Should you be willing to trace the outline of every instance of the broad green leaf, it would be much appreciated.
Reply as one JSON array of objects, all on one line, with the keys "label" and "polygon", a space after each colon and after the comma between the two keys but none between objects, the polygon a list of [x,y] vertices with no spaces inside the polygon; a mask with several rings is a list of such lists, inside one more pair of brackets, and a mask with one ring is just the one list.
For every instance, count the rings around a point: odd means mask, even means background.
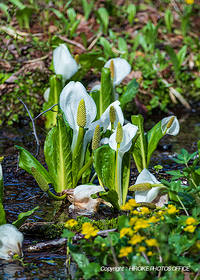
[{"label": "broad green leaf", "polygon": [[122,162],[122,191],[123,205],[125,204],[127,196],[129,186],[130,172],[130,152],[128,152],[124,154]]},{"label": "broad green leaf", "polygon": [[115,57],[114,53],[113,53],[111,44],[110,43],[106,38],[102,37],[100,37],[99,41],[102,46],[103,46],[104,50],[104,54],[107,60],[109,56],[111,57]]},{"label": "broad green leaf", "polygon": [[132,100],[136,95],[138,91],[139,85],[136,80],[135,77],[133,80],[129,82],[125,90],[120,97],[119,100],[120,101],[122,110],[123,110],[124,106]]},{"label": "broad green leaf", "polygon": [[118,48],[121,53],[122,53],[121,57],[125,59],[128,59],[129,54],[128,53],[128,48],[127,43],[125,39],[121,37],[119,37],[118,40]]},{"label": "broad green leaf", "polygon": [[[100,271],[101,273],[101,268],[102,266],[98,263],[93,262],[88,265],[87,266],[83,271],[84,273],[84,279],[88,280],[93,279],[94,279],[94,277],[95,276],[97,276],[99,278],[98,276],[99,276]],[[97,279],[96,277],[95,277],[96,279]]]},{"label": "broad green leaf", "polygon": [[38,206],[33,209],[29,211],[22,213],[21,212],[18,216],[18,218],[15,222],[11,223],[16,227],[19,228],[26,220],[29,216],[33,214],[38,208],[39,210],[39,206]]},{"label": "broad green leaf", "polygon": [[97,115],[95,120],[96,120],[100,119],[101,115],[100,114],[100,91],[98,90],[94,90],[96,91],[92,91],[90,94],[93,99],[95,102],[97,109]]},{"label": "broad green leaf", "polygon": [[55,183],[54,190],[59,193],[66,189],[72,188],[72,161],[71,148],[69,140],[67,128],[63,119],[62,115],[58,115],[57,120],[57,125],[49,131],[45,141],[44,149],[45,159],[48,166],[49,172],[54,179]]},{"label": "broad green leaf", "polygon": [[167,45],[166,44],[165,49],[166,51],[170,57],[174,66],[175,72],[178,72],[179,68],[179,62],[176,54],[174,50],[171,46]]},{"label": "broad green leaf", "polygon": [[66,229],[64,229],[62,234],[61,237],[64,237],[71,238],[75,236],[75,233]]},{"label": "broad green leaf", "polygon": [[21,10],[25,8],[26,6],[25,5],[20,2],[22,1],[16,0],[9,0],[9,2],[10,2]]},{"label": "broad green leaf", "polygon": [[187,50],[187,46],[186,45],[182,47],[179,51],[177,55],[178,63],[178,68],[179,70],[185,58]]},{"label": "broad green leaf", "polygon": [[105,35],[107,32],[109,21],[109,15],[107,10],[103,7],[102,7],[98,9],[98,14],[103,25],[103,28]]},{"label": "broad green leaf", "polygon": [[2,225],[6,223],[5,214],[5,213],[2,203],[0,203],[0,225]]},{"label": "broad green leaf", "polygon": [[129,6],[128,4],[127,10],[126,10],[128,14],[128,20],[131,25],[133,24],[133,21],[136,15],[137,10],[135,5],[134,4],[130,4]]},{"label": "broad green leaf", "polygon": [[91,68],[96,68],[100,70],[103,66],[103,62],[99,60],[99,58],[101,55],[101,53],[99,52],[95,52],[91,53],[85,53],[79,56],[79,62],[81,66],[79,70],[72,76],[70,80],[77,81],[81,81],[81,80],[85,75]]},{"label": "broad green leaf", "polygon": [[54,184],[54,180],[53,179],[48,172],[35,157],[31,154],[25,149],[19,146],[14,145],[16,146],[15,147],[19,149],[19,167],[25,170],[29,173],[32,174],[31,168],[34,167],[38,170],[38,171],[45,179],[48,184],[50,184],[48,183]]},{"label": "broad green leaf", "polygon": [[98,176],[102,182],[104,186],[108,187],[109,190],[114,189],[115,189],[115,151],[108,146],[110,145],[103,145],[94,151],[94,157],[93,155],[94,160],[93,165],[94,163],[95,172],[96,170]]},{"label": "broad green leaf", "polygon": [[70,253],[73,259],[77,264],[80,269],[83,270],[85,269],[88,264],[89,266],[89,261],[85,254],[84,254],[79,250],[75,251],[75,252],[71,250],[70,249]]},{"label": "broad green leaf", "polygon": [[114,102],[114,94],[113,94],[111,81],[110,70],[109,68],[104,68],[103,66],[102,70],[101,79],[100,100],[100,104],[99,105],[100,111],[99,115],[101,116],[109,105],[113,102]]},{"label": "broad green leaf", "polygon": [[74,22],[70,29],[70,32],[69,37],[72,38],[77,28],[80,23],[81,20],[78,20]]},{"label": "broad green leaf", "polygon": [[140,173],[143,169],[148,167],[147,164],[147,148],[146,137],[145,139],[143,124],[144,120],[143,116],[139,114],[140,115],[135,115],[131,117],[132,123],[134,125],[138,126],[138,132],[140,133],[132,149],[132,154],[137,168]]},{"label": "broad green leaf", "polygon": [[178,233],[174,233],[176,234],[171,235],[168,240],[169,244],[177,255],[178,256],[182,253],[186,251],[195,243],[195,239],[188,239],[186,235],[181,235]]},{"label": "broad green leaf", "polygon": [[[62,75],[52,75],[50,78],[50,89],[49,98],[47,103],[45,103],[45,110],[48,109],[55,104],[58,104],[61,91],[62,91]],[[53,111],[48,111],[46,114],[45,128],[46,127],[48,129],[52,127],[56,124],[56,120],[58,108],[58,106],[54,106],[56,107],[53,107]]]},{"label": "broad green leaf", "polygon": [[107,192],[100,192],[100,197],[106,201],[111,203],[115,209],[120,209],[120,207],[118,203],[118,195],[116,191],[117,190],[111,189]]},{"label": "broad green leaf", "polygon": [[151,157],[153,153],[157,147],[158,144],[160,140],[163,136],[162,130],[161,127],[161,121],[160,121],[145,135],[147,144],[147,168],[150,162],[151,158]]},{"label": "broad green leaf", "polygon": [[122,228],[129,227],[130,227],[129,220],[129,218],[127,216],[123,215],[121,216],[119,216],[118,219],[118,226],[119,232]]},{"label": "broad green leaf", "polygon": [[2,3],[0,3],[0,8],[6,15],[9,22],[10,18],[9,11],[8,13],[9,8],[6,4]]}]

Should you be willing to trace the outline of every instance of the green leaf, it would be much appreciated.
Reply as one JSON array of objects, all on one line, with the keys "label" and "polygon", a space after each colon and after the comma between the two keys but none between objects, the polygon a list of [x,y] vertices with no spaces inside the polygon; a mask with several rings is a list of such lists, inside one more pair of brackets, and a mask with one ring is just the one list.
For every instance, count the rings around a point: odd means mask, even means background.
[{"label": "green leaf", "polygon": [[26,6],[23,4],[18,0],[9,0],[9,2],[10,2],[21,10],[25,8]]},{"label": "green leaf", "polygon": [[179,51],[177,55],[178,63],[178,69],[180,69],[183,62],[185,58],[187,50],[187,46],[186,45],[182,47]]},{"label": "green leaf", "polygon": [[94,155],[93,156],[94,162],[93,162],[95,170],[96,171],[98,176],[102,182],[104,186],[108,187],[109,190],[114,189],[115,189],[115,151],[108,146],[110,145],[103,145],[94,151]]},{"label": "green leaf", "polygon": [[89,17],[93,7],[93,5],[95,1],[96,0],[92,0],[89,2],[86,0],[82,0],[82,2],[81,0],[84,12],[85,21],[87,21]]},{"label": "green leaf", "polygon": [[21,212],[18,216],[18,218],[15,222],[11,223],[16,227],[19,228],[26,220],[29,216],[31,216],[38,208],[39,210],[39,206],[38,206],[33,209],[29,211],[22,213]]},{"label": "green leaf", "polygon": [[107,34],[107,32],[109,21],[109,15],[107,10],[103,7],[102,7],[98,9],[98,14],[103,25],[103,29],[105,34]]},{"label": "green leaf", "polygon": [[171,245],[175,253],[178,256],[182,253],[186,251],[195,243],[195,239],[188,239],[186,235],[180,235],[180,233],[176,233],[172,235],[171,235],[168,240],[170,246]]},{"label": "green leaf", "polygon": [[176,54],[174,50],[171,46],[167,45],[166,44],[165,49],[166,51],[170,57],[174,66],[175,73],[177,73],[179,69],[179,62]]},{"label": "green leaf", "polygon": [[101,116],[109,105],[113,102],[114,102],[114,96],[112,90],[111,78],[110,73],[110,69],[108,68],[104,68],[103,66],[102,70],[101,79],[100,99],[100,105],[99,103],[100,111],[100,116]]},{"label": "green leaf", "polygon": [[138,91],[139,85],[136,80],[135,77],[133,80],[129,82],[125,90],[120,97],[119,100],[120,101],[122,110],[123,110],[124,106],[128,103],[132,101],[132,100],[136,95]]},{"label": "green leaf", "polygon": [[63,237],[71,238],[75,236],[75,233],[66,229],[64,229],[63,232],[64,233],[60,236]]},{"label": "green leaf", "polygon": [[99,41],[102,46],[103,46],[104,50],[104,54],[106,59],[108,59],[109,55],[111,57],[115,57],[113,51],[112,52],[112,47],[110,43],[106,38],[102,37],[100,37]]},{"label": "green leaf", "polygon": [[76,81],[80,81],[91,68],[96,68],[100,70],[103,66],[103,62],[99,60],[99,58],[101,55],[101,53],[99,52],[95,52],[91,53],[85,53],[79,56],[79,62],[81,66],[81,67],[71,78],[71,80]]},{"label": "green leaf", "polygon": [[8,13],[9,8],[6,4],[2,3],[0,3],[0,8],[6,15],[9,22],[10,18],[9,11]]},{"label": "green leaf", "polygon": [[113,189],[112,189],[107,192],[100,192],[100,197],[106,201],[111,203],[115,209],[119,209],[120,211],[120,207],[118,203],[118,196],[117,192]]},{"label": "green leaf", "polygon": [[83,270],[87,267],[88,264],[89,266],[89,261],[85,254],[84,254],[79,250],[78,250],[75,252],[74,253],[71,249],[70,252],[70,253],[73,259],[77,264],[80,269]]},{"label": "green leaf", "polygon": [[[52,75],[50,78],[50,90],[48,102],[45,103],[45,107],[44,110],[48,109],[55,104],[59,103],[59,100],[60,94],[62,90],[62,75]],[[56,107],[53,107],[53,111],[49,111],[44,115],[46,116],[45,127],[48,129],[56,125],[56,120],[58,108],[58,106],[54,106]],[[54,111],[56,112],[53,112]]]},{"label": "green leaf", "polygon": [[54,190],[59,193],[66,189],[72,188],[72,161],[71,146],[69,140],[67,128],[63,119],[62,115],[58,115],[57,120],[57,125],[49,131],[45,141],[44,148],[45,159],[48,166],[49,172],[54,179],[55,183]]},{"label": "green leaf", "polygon": [[77,28],[80,23],[81,20],[76,20],[78,21],[75,21],[71,27],[69,37],[72,38]]},{"label": "green leaf", "polygon": [[125,39],[121,37],[119,37],[118,40],[118,48],[122,55],[121,56],[122,58],[127,59],[128,59],[128,48],[127,43]]},{"label": "green leaf", "polygon": [[5,214],[5,213],[2,203],[0,203],[0,225],[2,225],[6,223]]},{"label": "green leaf", "polygon": [[137,12],[136,6],[134,4],[130,4],[129,6],[128,4],[127,10],[126,10],[128,14],[128,20],[131,26],[133,23],[133,21],[136,15],[136,10]]},{"label": "green leaf", "polygon": [[153,153],[157,147],[158,144],[160,140],[163,136],[163,134],[161,128],[161,121],[160,121],[145,135],[147,144],[147,168],[150,162],[151,158],[151,157]]},{"label": "green leaf", "polygon": [[119,216],[118,219],[118,226],[119,232],[122,228],[129,227],[130,226],[129,222],[129,218],[127,216],[123,215],[121,216]]},{"label": "green leaf", "polygon": [[95,276],[99,276],[99,272],[101,272],[101,265],[98,263],[93,262],[91,263],[85,267],[83,271],[84,273],[84,279],[94,279],[93,277]]},{"label": "green leaf", "polygon": [[50,184],[48,183],[54,184],[54,180],[53,179],[48,172],[40,163],[35,157],[26,150],[23,148],[19,146],[15,145],[15,147],[19,149],[19,167],[25,170],[29,173],[32,174],[31,168],[34,167],[38,170],[38,171],[45,179],[48,184]]},{"label": "green leaf", "polygon": [[138,126],[138,131],[139,135],[132,149],[132,154],[137,168],[140,173],[144,168],[147,168],[147,148],[146,137],[145,139],[143,124],[144,120],[143,116],[139,114],[140,115],[135,115],[131,117],[132,123],[134,125]]}]

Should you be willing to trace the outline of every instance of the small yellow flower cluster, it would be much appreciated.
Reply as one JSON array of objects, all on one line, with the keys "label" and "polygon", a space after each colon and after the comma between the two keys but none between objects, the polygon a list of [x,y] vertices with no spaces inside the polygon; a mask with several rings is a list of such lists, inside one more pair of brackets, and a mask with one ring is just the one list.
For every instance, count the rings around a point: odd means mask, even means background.
[{"label": "small yellow flower cluster", "polygon": [[78,223],[76,220],[72,219],[71,219],[69,220],[65,223],[65,227],[67,228],[71,228],[79,224]]},{"label": "small yellow flower cluster", "polygon": [[129,243],[132,245],[136,245],[136,244],[141,242],[146,238],[142,236],[139,234],[134,234],[128,242]]},{"label": "small yellow flower cluster", "polygon": [[125,237],[123,236],[127,235],[131,236],[133,234],[133,230],[130,228],[122,228],[122,230],[120,232],[120,238]]},{"label": "small yellow flower cluster", "polygon": [[154,246],[157,247],[159,246],[157,240],[152,238],[148,240],[145,240],[145,243],[150,247]]},{"label": "small yellow flower cluster", "polygon": [[175,206],[171,204],[169,204],[167,209],[166,212],[171,215],[176,214],[176,212],[180,211],[178,210],[177,210]]},{"label": "small yellow flower cluster", "polygon": [[184,231],[192,233],[194,232],[196,228],[195,224],[197,224],[197,221],[192,217],[188,217],[190,218],[187,218],[185,223],[186,223],[187,226],[183,229]]},{"label": "small yellow flower cluster", "polygon": [[192,5],[194,2],[194,0],[185,0],[185,3],[189,5]]},{"label": "small yellow flower cluster", "polygon": [[93,227],[91,223],[87,222],[86,222],[82,225],[82,229],[81,233],[84,234],[86,239],[90,239],[88,238],[96,236],[99,231],[100,230],[97,230]]},{"label": "small yellow flower cluster", "polygon": [[120,249],[120,253],[119,253],[118,257],[120,257],[120,258],[128,256],[131,252],[132,254],[133,248],[129,246],[130,247],[123,247]]},{"label": "small yellow flower cluster", "polygon": [[131,199],[123,205],[121,207],[122,210],[127,211],[134,210],[132,209],[138,207],[138,205],[135,200],[136,199]]}]

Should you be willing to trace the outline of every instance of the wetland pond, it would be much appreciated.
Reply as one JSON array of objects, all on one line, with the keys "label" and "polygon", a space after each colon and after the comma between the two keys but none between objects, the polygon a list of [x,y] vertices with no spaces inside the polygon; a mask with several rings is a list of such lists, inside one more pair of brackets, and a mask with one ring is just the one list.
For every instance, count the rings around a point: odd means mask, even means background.
[{"label": "wetland pond", "polygon": [[[17,168],[18,158],[18,152],[13,145],[18,145],[24,147],[30,152],[34,154],[36,150],[36,145],[34,137],[28,121],[23,121],[15,127],[4,127],[0,128],[0,155],[5,157],[2,164],[4,179],[4,199],[3,203],[6,214],[7,223],[11,223],[17,220],[19,213],[31,210],[37,206],[40,207],[27,220],[28,223],[49,222],[55,223],[64,222],[69,218],[68,209],[69,203],[63,205],[59,202],[54,202],[45,194],[40,190],[32,176],[22,170]],[[45,250],[32,252],[27,250],[28,247],[37,243],[47,240],[40,234],[30,234],[22,231],[25,237],[23,245],[24,258],[22,264],[20,261],[10,262],[0,260],[0,279],[72,279],[75,272],[76,266],[72,263],[70,267],[70,271],[68,271],[65,264],[66,256],[66,245]],[[163,168],[159,174],[167,179],[165,171],[180,168],[171,158],[176,156],[184,148],[190,153],[197,151],[197,142],[200,138],[200,112],[195,112],[190,113],[187,112],[176,114],[180,123],[180,133],[176,136],[164,136],[160,142],[158,148],[154,153],[150,165],[150,170],[153,170],[153,166],[162,164]],[[101,205],[98,213],[92,218],[97,219],[104,219],[108,217],[112,218],[117,216],[117,213],[113,213],[109,208]],[[44,160],[42,148],[46,133],[44,128],[37,126],[37,133],[41,142],[41,150],[38,159],[44,165]],[[145,123],[145,130],[147,131],[157,122],[161,120],[163,116],[159,115],[153,117]],[[132,164],[130,181],[134,182],[138,174],[133,161]]]}]

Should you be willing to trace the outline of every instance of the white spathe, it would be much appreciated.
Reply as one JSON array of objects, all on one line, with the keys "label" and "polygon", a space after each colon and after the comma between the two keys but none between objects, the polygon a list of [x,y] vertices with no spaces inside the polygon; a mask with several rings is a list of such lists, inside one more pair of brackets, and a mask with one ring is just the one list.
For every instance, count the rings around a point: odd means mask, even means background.
[{"label": "white spathe", "polygon": [[23,256],[22,249],[22,243],[24,238],[22,233],[19,231],[18,231],[16,227],[10,224],[5,224],[0,226],[0,258],[3,259],[7,260],[12,259],[14,255],[16,255]]},{"label": "white spathe", "polygon": [[[135,191],[135,199],[137,203],[144,202],[152,203],[157,197],[161,189],[166,189],[166,187],[162,185],[163,186],[152,187],[150,190],[146,191]],[[137,178],[135,185],[144,183],[157,184],[161,184],[156,178],[153,174],[152,174],[145,168],[144,168]],[[167,202],[168,201],[164,202],[167,203]],[[163,206],[162,204],[161,208]],[[156,203],[155,204],[158,206]]]},{"label": "white spathe", "polygon": [[[120,142],[120,147],[118,150],[118,151],[121,156],[130,149],[132,144],[132,140],[136,134],[138,129],[138,127],[129,123],[122,127],[123,129],[123,139],[121,143]],[[110,136],[109,141],[109,145],[112,149],[117,150],[116,135],[116,129],[113,134]]]},{"label": "white spathe", "polygon": [[64,82],[65,81],[71,78],[78,70],[78,66],[75,60],[70,53],[66,45],[64,44],[62,44],[56,48],[53,52],[53,63],[54,69],[56,74],[61,74],[63,78]]},{"label": "white spathe", "polygon": [[108,60],[104,66],[106,68],[110,68],[110,66],[111,60],[113,60],[114,66],[114,77],[113,82],[114,86],[119,85],[122,81],[131,71],[131,66],[125,59],[119,58],[114,58],[109,60]]},{"label": "white spathe", "polygon": [[[59,102],[61,110],[65,113],[65,117],[69,125],[73,130],[73,134],[72,151],[74,149],[78,135],[79,127],[77,124],[77,112],[80,101],[83,99],[85,103],[86,111],[86,126],[84,127],[88,128],[91,122],[95,119],[97,112],[96,105],[94,101],[90,95],[87,92],[84,86],[79,82],[70,81],[65,87],[64,87],[60,95],[60,100]],[[92,135],[90,139],[91,139],[93,135]]]},{"label": "white spathe", "polygon": [[180,129],[179,122],[176,116],[171,116],[167,117],[163,119],[162,118],[161,125],[162,133],[165,133],[166,127],[166,126],[172,117],[174,117],[173,123],[172,123],[171,127],[167,129],[166,134],[169,134],[175,136],[178,134]]}]

